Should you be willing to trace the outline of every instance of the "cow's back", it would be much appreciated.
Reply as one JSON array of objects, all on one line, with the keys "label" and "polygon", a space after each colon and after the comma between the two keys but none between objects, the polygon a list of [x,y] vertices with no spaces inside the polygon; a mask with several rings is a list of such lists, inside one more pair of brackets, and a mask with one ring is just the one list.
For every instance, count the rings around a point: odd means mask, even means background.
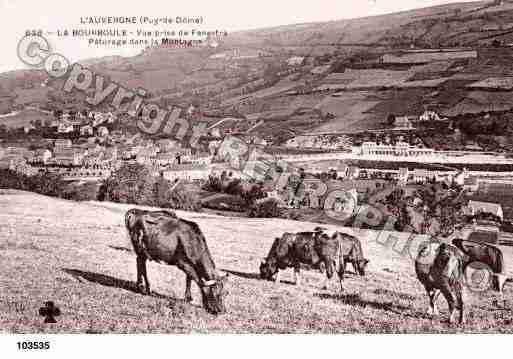
[{"label": "cow's back", "polygon": [[312,232],[301,232],[294,235],[294,240],[292,244],[292,250],[291,254],[295,261],[299,261],[301,263],[316,266],[320,261],[323,253],[319,251],[319,248],[316,243],[315,234]]},{"label": "cow's back", "polygon": [[348,259],[353,260],[359,260],[364,259],[362,246],[359,239],[351,235],[343,233],[337,232],[333,237],[339,242],[341,255]]},{"label": "cow's back", "polygon": [[466,262],[480,262],[485,264],[489,266],[491,270],[495,273],[503,273],[504,269],[504,257],[502,251],[498,248],[494,246],[489,244],[466,240],[458,239],[453,240],[453,244],[461,250],[468,258],[466,258]]},{"label": "cow's back", "polygon": [[332,260],[337,261],[338,259],[337,257],[340,252],[340,244],[338,240],[325,234],[317,234],[315,237],[315,247],[320,259],[324,261],[328,260]]},{"label": "cow's back", "polygon": [[296,241],[296,234],[287,232],[280,237],[275,238],[267,256],[266,262],[271,261],[276,261],[279,267],[283,268],[290,265],[293,263],[294,249],[294,245]]}]

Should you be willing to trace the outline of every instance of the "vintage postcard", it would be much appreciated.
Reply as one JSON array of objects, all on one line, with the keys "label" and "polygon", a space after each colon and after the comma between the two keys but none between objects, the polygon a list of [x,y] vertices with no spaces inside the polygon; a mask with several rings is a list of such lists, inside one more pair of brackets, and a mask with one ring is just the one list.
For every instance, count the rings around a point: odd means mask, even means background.
[{"label": "vintage postcard", "polygon": [[250,1],[149,1],[141,2],[0,0],[3,51],[0,63],[0,333],[7,336],[26,334],[29,339],[16,341],[16,351],[51,350],[52,341],[30,340],[30,335],[75,334],[391,334],[509,333],[513,332],[513,128],[513,0],[457,1],[444,0]]}]

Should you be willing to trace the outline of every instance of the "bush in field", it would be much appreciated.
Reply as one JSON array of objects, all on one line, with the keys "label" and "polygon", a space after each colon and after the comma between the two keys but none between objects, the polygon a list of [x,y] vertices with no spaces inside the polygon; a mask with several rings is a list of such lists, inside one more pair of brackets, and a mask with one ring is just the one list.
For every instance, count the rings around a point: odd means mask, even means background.
[{"label": "bush in field", "polygon": [[78,201],[92,201],[98,199],[99,191],[99,185],[95,182],[85,182],[87,183],[76,185],[78,184],[70,184],[66,186],[62,189],[62,198]]},{"label": "bush in field", "polygon": [[226,195],[219,197],[214,198],[203,203],[203,206],[210,209],[217,210],[225,211],[240,212],[238,213],[246,212],[248,209],[247,205],[240,197],[226,194]]},{"label": "bush in field", "polygon": [[258,202],[250,206],[247,212],[248,217],[253,218],[278,218],[282,216],[282,210],[279,206],[278,201],[274,199],[271,199],[259,202]]},{"label": "bush in field", "polygon": [[264,192],[262,184],[253,184],[249,190],[243,192],[241,195],[242,198],[248,206],[253,205],[257,200],[265,198],[268,195]]},{"label": "bush in field", "polygon": [[222,192],[223,187],[222,183],[222,179],[216,176],[210,175],[206,182],[203,184],[202,189],[206,191],[215,192]]},{"label": "bush in field", "polygon": [[14,171],[8,170],[0,170],[0,188],[7,188],[30,191],[45,195],[59,197],[63,197],[62,189],[64,188],[65,183],[58,174],[46,173],[42,173],[32,176],[27,176]]},{"label": "bush in field", "polygon": [[241,181],[240,179],[233,179],[233,180],[229,182],[224,191],[225,193],[233,195],[237,195],[241,196],[243,193],[244,192]]},{"label": "bush in field", "polygon": [[179,184],[176,187],[174,184],[162,177],[154,177],[145,166],[138,164],[125,164],[110,177],[104,181],[100,189],[98,197],[101,200],[106,200],[115,202],[136,204],[186,210],[197,211],[201,209],[201,205],[198,199],[189,191]]},{"label": "bush in field", "polygon": [[9,170],[3,169],[5,170],[0,170],[0,188],[8,188],[13,189],[28,190],[28,177],[21,175]]},{"label": "bush in field", "polygon": [[153,205],[153,187],[154,179],[147,168],[143,165],[129,163],[131,164],[125,164],[116,171],[103,183],[102,194],[104,200],[107,200],[122,203],[127,203],[147,205]]},{"label": "bush in field", "polygon": [[162,177],[158,177],[155,182],[153,188],[154,194],[154,205],[158,207],[167,208],[178,209],[192,211],[197,211],[201,210],[201,204],[197,197],[180,184],[174,186],[174,184]]}]

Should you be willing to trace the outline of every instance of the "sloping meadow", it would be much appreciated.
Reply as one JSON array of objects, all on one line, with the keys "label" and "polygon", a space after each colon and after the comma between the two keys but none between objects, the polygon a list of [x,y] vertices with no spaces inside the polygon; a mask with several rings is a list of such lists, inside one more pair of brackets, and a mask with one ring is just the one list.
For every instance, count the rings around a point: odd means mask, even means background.
[{"label": "sloping meadow", "polygon": [[[206,313],[202,308],[197,287],[193,286],[193,304],[183,302],[185,275],[174,267],[153,263],[147,267],[153,293],[150,297],[136,293],[135,282],[136,274],[135,257],[126,234],[123,222],[124,211],[133,206],[107,203],[78,203],[15,191],[3,191],[0,200],[0,331],[20,333],[171,333],[215,332],[226,333],[340,333],[511,332],[511,286],[505,285],[506,309],[493,292],[468,295],[468,324],[461,326],[447,325],[447,304],[440,299],[441,317],[432,318],[426,314],[428,301],[421,284],[416,280],[412,260],[381,244],[384,240],[375,232],[355,232],[350,229],[338,228],[361,237],[365,255],[370,261],[366,277],[353,275],[351,265],[345,281],[345,291],[340,294],[338,281],[332,280],[328,290],[320,290],[322,275],[315,271],[303,271],[303,284],[299,287],[293,285],[293,272],[289,270],[282,274],[282,283],[277,284],[259,279],[258,266],[276,237],[287,231],[295,232],[314,229],[315,224],[277,219],[270,220],[221,217],[200,213],[178,212],[179,216],[198,222],[204,233],[218,269],[230,274],[227,289],[229,293],[226,299],[227,313],[217,317]],[[37,311],[50,299],[62,311],[55,324],[44,324]],[[387,233],[396,236],[405,239],[405,235]]]}]

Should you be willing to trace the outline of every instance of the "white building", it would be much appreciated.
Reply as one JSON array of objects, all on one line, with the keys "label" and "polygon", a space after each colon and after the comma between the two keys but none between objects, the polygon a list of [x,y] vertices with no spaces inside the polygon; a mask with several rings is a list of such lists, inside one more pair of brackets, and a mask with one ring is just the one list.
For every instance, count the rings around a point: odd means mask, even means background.
[{"label": "white building", "polygon": [[93,134],[93,130],[92,126],[88,125],[87,125],[80,127],[80,135],[83,136],[92,136]]},{"label": "white building", "polygon": [[300,66],[302,65],[304,61],[304,57],[298,56],[294,56],[287,59],[287,65],[292,66]]},{"label": "white building", "polygon": [[353,154],[363,156],[395,156],[408,157],[427,156],[431,156],[435,153],[434,149],[424,148],[419,148],[411,146],[407,143],[403,142],[399,142],[394,145],[385,145],[379,144],[379,145],[374,142],[365,142],[360,146],[353,146],[352,149]]},{"label": "white building", "polygon": [[501,205],[496,203],[484,202],[470,200],[468,204],[468,207],[470,211],[471,215],[475,215],[480,212],[485,213],[489,213],[494,215],[498,217],[502,220],[503,220],[503,210]]},{"label": "white building", "polygon": [[426,111],[419,117],[419,121],[440,121],[447,120],[447,118],[440,118],[438,114],[436,112],[432,111]]},{"label": "white building", "polygon": [[73,132],[73,125],[68,123],[63,122],[58,125],[57,132],[60,133],[69,133]]},{"label": "white building", "polygon": [[426,169],[414,169],[413,172],[413,181],[417,183],[424,183],[430,180],[434,177],[434,173]]},{"label": "white building", "polygon": [[31,163],[40,163],[47,164],[51,158],[52,157],[52,153],[47,149],[37,149],[34,153],[30,160]]},{"label": "white building", "polygon": [[54,143],[54,150],[55,152],[59,152],[66,149],[70,149],[72,146],[72,141],[68,139],[56,139]]},{"label": "white building", "polygon": [[399,116],[395,118],[394,124],[395,128],[408,129],[413,129],[413,126],[411,122],[407,116]]},{"label": "white building", "polygon": [[193,181],[204,180],[208,179],[209,173],[210,172],[208,166],[204,165],[200,165],[186,164],[179,165],[175,164],[165,171],[163,171],[163,177],[168,180],[173,181],[178,179],[186,181]]},{"label": "white building", "polygon": [[408,183],[409,173],[409,169],[407,168],[400,168],[398,172],[398,174],[397,178],[400,185],[405,185]]},{"label": "white building", "polygon": [[103,137],[105,137],[109,135],[109,133],[108,129],[104,126],[100,126],[97,131],[98,135],[98,136]]}]

